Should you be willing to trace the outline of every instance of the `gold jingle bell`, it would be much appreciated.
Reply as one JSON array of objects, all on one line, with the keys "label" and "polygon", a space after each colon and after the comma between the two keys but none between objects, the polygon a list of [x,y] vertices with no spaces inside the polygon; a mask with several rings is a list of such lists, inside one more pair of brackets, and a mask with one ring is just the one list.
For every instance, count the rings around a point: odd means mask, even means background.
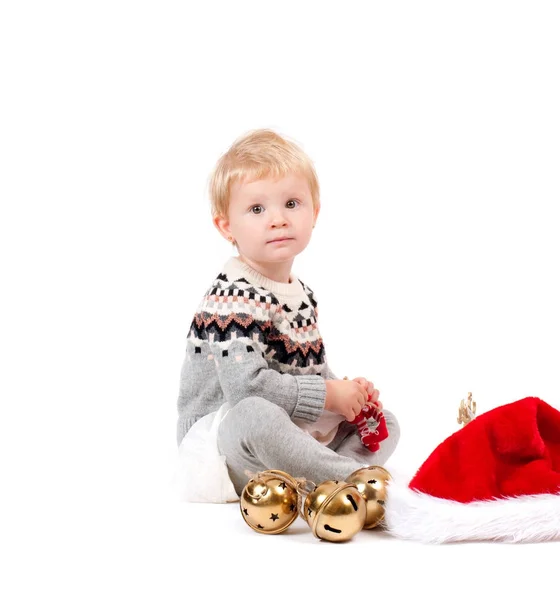
[{"label": "gold jingle bell", "polygon": [[358,469],[345,479],[350,483],[353,483],[357,488],[365,501],[366,507],[366,515],[364,529],[371,529],[379,525],[382,521],[385,515],[385,503],[387,495],[387,484],[391,477],[390,473],[382,467],[378,466],[371,466]]},{"label": "gold jingle bell", "polygon": [[365,502],[355,485],[345,481],[335,481],[329,480],[322,483],[307,495],[304,505],[304,515],[314,535],[320,539],[335,542],[349,541],[363,527],[366,515],[366,509]]},{"label": "gold jingle bell", "polygon": [[298,482],[291,476],[283,471],[275,470],[267,470],[259,473],[249,480],[242,492],[240,499],[240,509],[244,520],[254,531],[267,534],[278,534],[287,529],[298,516]]}]

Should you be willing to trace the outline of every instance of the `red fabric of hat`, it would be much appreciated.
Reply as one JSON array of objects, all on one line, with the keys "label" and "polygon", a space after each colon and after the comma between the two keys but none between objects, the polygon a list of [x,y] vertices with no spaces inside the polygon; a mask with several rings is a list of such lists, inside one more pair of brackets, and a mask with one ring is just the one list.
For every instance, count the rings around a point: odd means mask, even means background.
[{"label": "red fabric of hat", "polygon": [[528,397],[521,400],[501,406],[479,416],[441,443],[423,464],[405,489],[397,483],[390,485],[386,508],[386,527],[395,536],[429,542],[439,542],[463,540],[541,541],[560,538],[560,412],[537,397]]}]

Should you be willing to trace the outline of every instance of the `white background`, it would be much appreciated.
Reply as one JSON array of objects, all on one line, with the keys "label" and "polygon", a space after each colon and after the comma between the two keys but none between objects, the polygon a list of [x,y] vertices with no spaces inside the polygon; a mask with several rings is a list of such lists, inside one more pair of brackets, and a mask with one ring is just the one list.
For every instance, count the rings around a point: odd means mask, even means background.
[{"label": "white background", "polygon": [[558,205],[560,194],[560,10],[556,2],[461,2],[4,2],[0,10],[0,156],[2,307],[0,447],[3,485],[0,542],[5,551],[2,597],[117,598],[189,598],[196,583],[201,592],[250,595],[281,582],[292,592],[320,593],[321,585],[343,591],[360,564],[369,575],[364,594],[392,594],[392,590],[467,593],[469,583],[487,575],[508,596],[546,589],[544,564],[552,564],[552,546],[469,545],[431,548],[362,535],[343,547],[316,542],[301,522],[295,536],[258,536],[244,526],[234,506],[183,505],[175,502],[168,488],[175,461],[175,405],[187,331],[201,295],[232,251],[212,226],[205,182],[215,162],[237,136],[252,128],[270,127],[298,142],[315,162],[322,189],[322,211],[310,246],[294,263],[294,272],[314,290],[320,303],[320,325],[332,369],[339,375],[370,377],[402,424],[402,441],[389,466],[413,470],[455,429],[458,403],[471,391],[480,412],[532,394],[560,408],[559,358],[560,320]]}]

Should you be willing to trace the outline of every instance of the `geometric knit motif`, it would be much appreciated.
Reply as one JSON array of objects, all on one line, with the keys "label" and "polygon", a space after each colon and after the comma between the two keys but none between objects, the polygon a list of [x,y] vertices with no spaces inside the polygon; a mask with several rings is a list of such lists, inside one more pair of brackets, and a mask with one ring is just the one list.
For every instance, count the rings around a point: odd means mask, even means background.
[{"label": "geometric knit motif", "polygon": [[282,284],[270,280],[245,265],[239,259],[232,257],[209,287],[199,305],[192,320],[187,338],[186,352],[181,371],[179,395],[177,401],[178,412],[177,437],[179,442],[194,423],[203,416],[218,409],[225,402],[233,404],[251,396],[262,397],[285,409],[295,422],[298,418],[313,423],[323,413],[326,387],[323,379],[332,379],[333,375],[327,364],[324,346],[317,324],[317,305],[312,291],[295,276],[289,284]]},{"label": "geometric knit motif", "polygon": [[188,336],[190,342],[198,345],[204,342],[218,346],[223,356],[227,356],[228,348],[234,340],[243,339],[251,344],[251,348],[260,351],[271,367],[281,372],[300,373],[317,372],[325,360],[324,344],[317,327],[317,305],[312,290],[299,279],[308,300],[299,298],[296,305],[281,304],[277,297],[270,291],[252,284],[242,277],[230,281],[226,273],[221,272],[207,291],[193,319]]}]

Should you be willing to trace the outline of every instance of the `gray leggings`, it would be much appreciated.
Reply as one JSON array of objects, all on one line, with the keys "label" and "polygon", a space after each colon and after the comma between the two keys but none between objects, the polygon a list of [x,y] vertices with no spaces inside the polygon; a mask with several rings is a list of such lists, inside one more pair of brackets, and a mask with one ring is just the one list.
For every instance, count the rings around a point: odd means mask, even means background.
[{"label": "gray leggings", "polygon": [[327,480],[342,480],[352,472],[364,466],[383,465],[394,451],[400,436],[399,424],[393,414],[384,410],[389,437],[380,444],[380,449],[374,453],[364,447],[358,434],[356,426],[345,421],[340,424],[337,434],[328,446],[323,445],[293,423],[284,409],[260,397],[247,397],[228,410],[218,429],[218,447],[220,454],[225,455],[229,474],[239,496],[248,480],[245,470],[256,472],[268,469],[279,469],[295,477],[303,477],[317,484]]}]

